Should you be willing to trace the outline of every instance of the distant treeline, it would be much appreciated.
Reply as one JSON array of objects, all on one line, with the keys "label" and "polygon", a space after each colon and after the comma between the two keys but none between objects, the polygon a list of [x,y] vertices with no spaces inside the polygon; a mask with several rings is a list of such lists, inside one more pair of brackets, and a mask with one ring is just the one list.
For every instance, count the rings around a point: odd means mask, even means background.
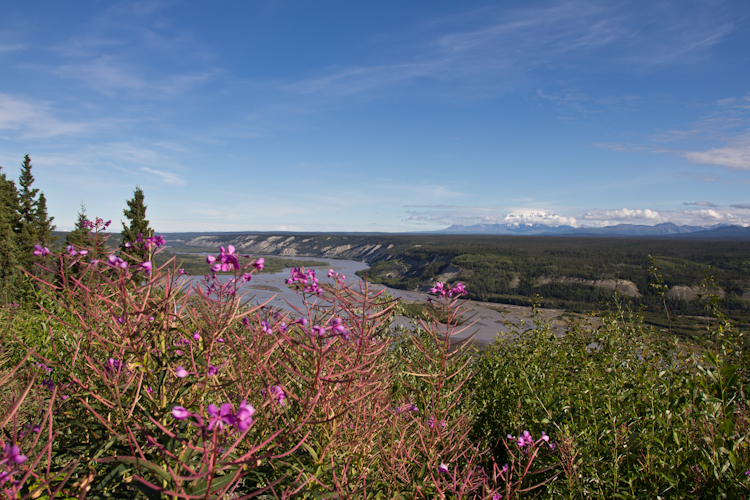
[{"label": "distant treeline", "polygon": [[[451,281],[463,281],[472,299],[530,306],[535,300],[540,306],[582,311],[599,307],[602,302],[611,302],[619,292],[601,286],[559,282],[563,278],[578,278],[582,280],[628,280],[636,286],[642,297],[623,297],[626,301],[654,312],[663,311],[664,305],[650,285],[655,278],[648,273],[651,266],[649,255],[653,256],[659,272],[668,286],[699,286],[708,275],[726,295],[721,302],[722,309],[734,319],[750,321],[750,302],[741,298],[750,288],[750,242],[655,239],[474,236],[411,236],[411,246],[395,248],[384,258],[372,263],[370,269],[359,273],[371,281],[402,289],[417,289],[443,277]],[[674,314],[700,315],[705,313],[705,301],[668,299],[666,304]]]}]

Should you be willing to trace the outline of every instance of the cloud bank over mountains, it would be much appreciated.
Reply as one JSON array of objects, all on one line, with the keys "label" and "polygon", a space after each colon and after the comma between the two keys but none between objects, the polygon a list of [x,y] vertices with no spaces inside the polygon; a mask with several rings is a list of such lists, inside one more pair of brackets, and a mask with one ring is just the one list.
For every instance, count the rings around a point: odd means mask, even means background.
[{"label": "cloud bank over mountains", "polygon": [[653,225],[671,222],[677,225],[708,227],[719,225],[727,225],[750,226],[750,204],[739,204],[728,207],[721,207],[709,202],[682,203],[684,204],[711,208],[698,208],[681,210],[621,209],[610,209],[577,211],[567,211],[563,214],[543,209],[514,209],[510,211],[480,207],[447,206],[443,205],[406,207],[408,216],[407,220],[427,222],[437,224],[467,226],[483,224],[495,224],[519,226],[524,225],[543,225],[553,227],[564,226],[597,228],[623,224]]}]

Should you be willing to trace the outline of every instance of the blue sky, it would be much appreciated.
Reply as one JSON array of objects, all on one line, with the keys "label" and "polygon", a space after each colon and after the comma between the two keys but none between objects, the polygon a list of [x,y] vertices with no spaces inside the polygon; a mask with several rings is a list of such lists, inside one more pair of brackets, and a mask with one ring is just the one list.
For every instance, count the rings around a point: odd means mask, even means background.
[{"label": "blue sky", "polygon": [[600,226],[621,223],[750,224],[750,1],[539,1],[463,2],[382,0],[377,2],[325,1],[2,2],[0,10],[0,165],[9,177],[16,178],[24,154],[31,154],[37,186],[43,191],[59,229],[71,229],[83,201],[89,215],[118,221],[137,184],[145,191],[149,219],[158,231],[427,231],[458,224],[511,222]]}]

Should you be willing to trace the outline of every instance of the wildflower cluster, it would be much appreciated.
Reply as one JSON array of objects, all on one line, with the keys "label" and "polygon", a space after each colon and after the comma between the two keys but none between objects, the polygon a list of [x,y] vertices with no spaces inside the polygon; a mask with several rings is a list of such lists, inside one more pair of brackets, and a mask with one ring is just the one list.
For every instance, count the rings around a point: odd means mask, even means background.
[{"label": "wildflower cluster", "polygon": [[447,296],[448,297],[466,295],[467,293],[465,286],[462,283],[458,283],[451,287],[446,287],[446,285],[441,282],[437,282],[434,287],[430,288],[430,293],[443,297]]},{"label": "wildflower cluster", "polygon": [[301,267],[299,268],[293,268],[290,272],[289,278],[285,281],[287,285],[293,285],[295,289],[300,290],[305,293],[315,294],[320,295],[323,291],[316,277],[314,269],[306,269]]},{"label": "wildflower cluster", "polygon": [[223,246],[220,249],[220,254],[218,258],[213,255],[209,255],[205,258],[208,264],[213,264],[211,268],[211,272],[228,272],[234,270],[239,270],[240,267],[237,254],[233,245],[229,245],[226,251]]},{"label": "wildflower cluster", "polygon": [[166,245],[166,238],[162,235],[155,235],[145,238],[142,232],[137,237],[135,242],[126,242],[123,244],[123,248],[130,249],[138,247],[142,247],[148,250],[155,249]]},{"label": "wildflower cluster", "polygon": [[192,413],[182,406],[174,406],[172,410],[172,417],[178,420],[183,420],[192,417],[194,420],[193,425],[211,431],[221,432],[235,427],[238,431],[243,432],[250,428],[253,423],[253,417],[255,414],[255,408],[245,400],[243,400],[235,413],[231,403],[225,403],[218,407],[214,404],[210,404],[207,409],[208,416],[205,420],[200,413]]},{"label": "wildflower cluster", "polygon": [[555,443],[550,443],[550,438],[543,430],[540,438],[535,441],[529,431],[524,430],[522,434],[517,438],[510,434],[506,437],[509,442],[513,442],[526,453],[528,454],[534,451],[534,449],[539,447],[545,442],[552,451],[556,447]]},{"label": "wildflower cluster", "polygon": [[81,223],[81,226],[85,229],[89,229],[98,231],[106,229],[110,225],[112,221],[105,221],[97,216],[94,222],[84,218]]},{"label": "wildflower cluster", "polygon": [[14,479],[13,475],[20,472],[20,465],[24,463],[27,459],[26,455],[21,454],[19,446],[14,444],[5,443],[2,455],[0,455],[0,488],[8,491],[12,491],[20,486]]}]

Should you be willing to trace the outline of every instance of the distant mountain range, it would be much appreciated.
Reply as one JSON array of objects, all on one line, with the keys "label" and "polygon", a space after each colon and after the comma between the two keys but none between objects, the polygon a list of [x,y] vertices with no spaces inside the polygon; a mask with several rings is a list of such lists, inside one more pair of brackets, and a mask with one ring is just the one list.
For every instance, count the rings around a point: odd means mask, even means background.
[{"label": "distant mountain range", "polygon": [[683,225],[679,226],[673,223],[664,223],[651,226],[647,225],[620,224],[598,228],[591,227],[551,226],[539,224],[482,224],[466,226],[456,225],[435,232],[445,234],[530,235],[549,236],[574,236],[641,237],[657,237],[741,239],[750,239],[750,228],[733,225],[716,225],[707,227]]}]

